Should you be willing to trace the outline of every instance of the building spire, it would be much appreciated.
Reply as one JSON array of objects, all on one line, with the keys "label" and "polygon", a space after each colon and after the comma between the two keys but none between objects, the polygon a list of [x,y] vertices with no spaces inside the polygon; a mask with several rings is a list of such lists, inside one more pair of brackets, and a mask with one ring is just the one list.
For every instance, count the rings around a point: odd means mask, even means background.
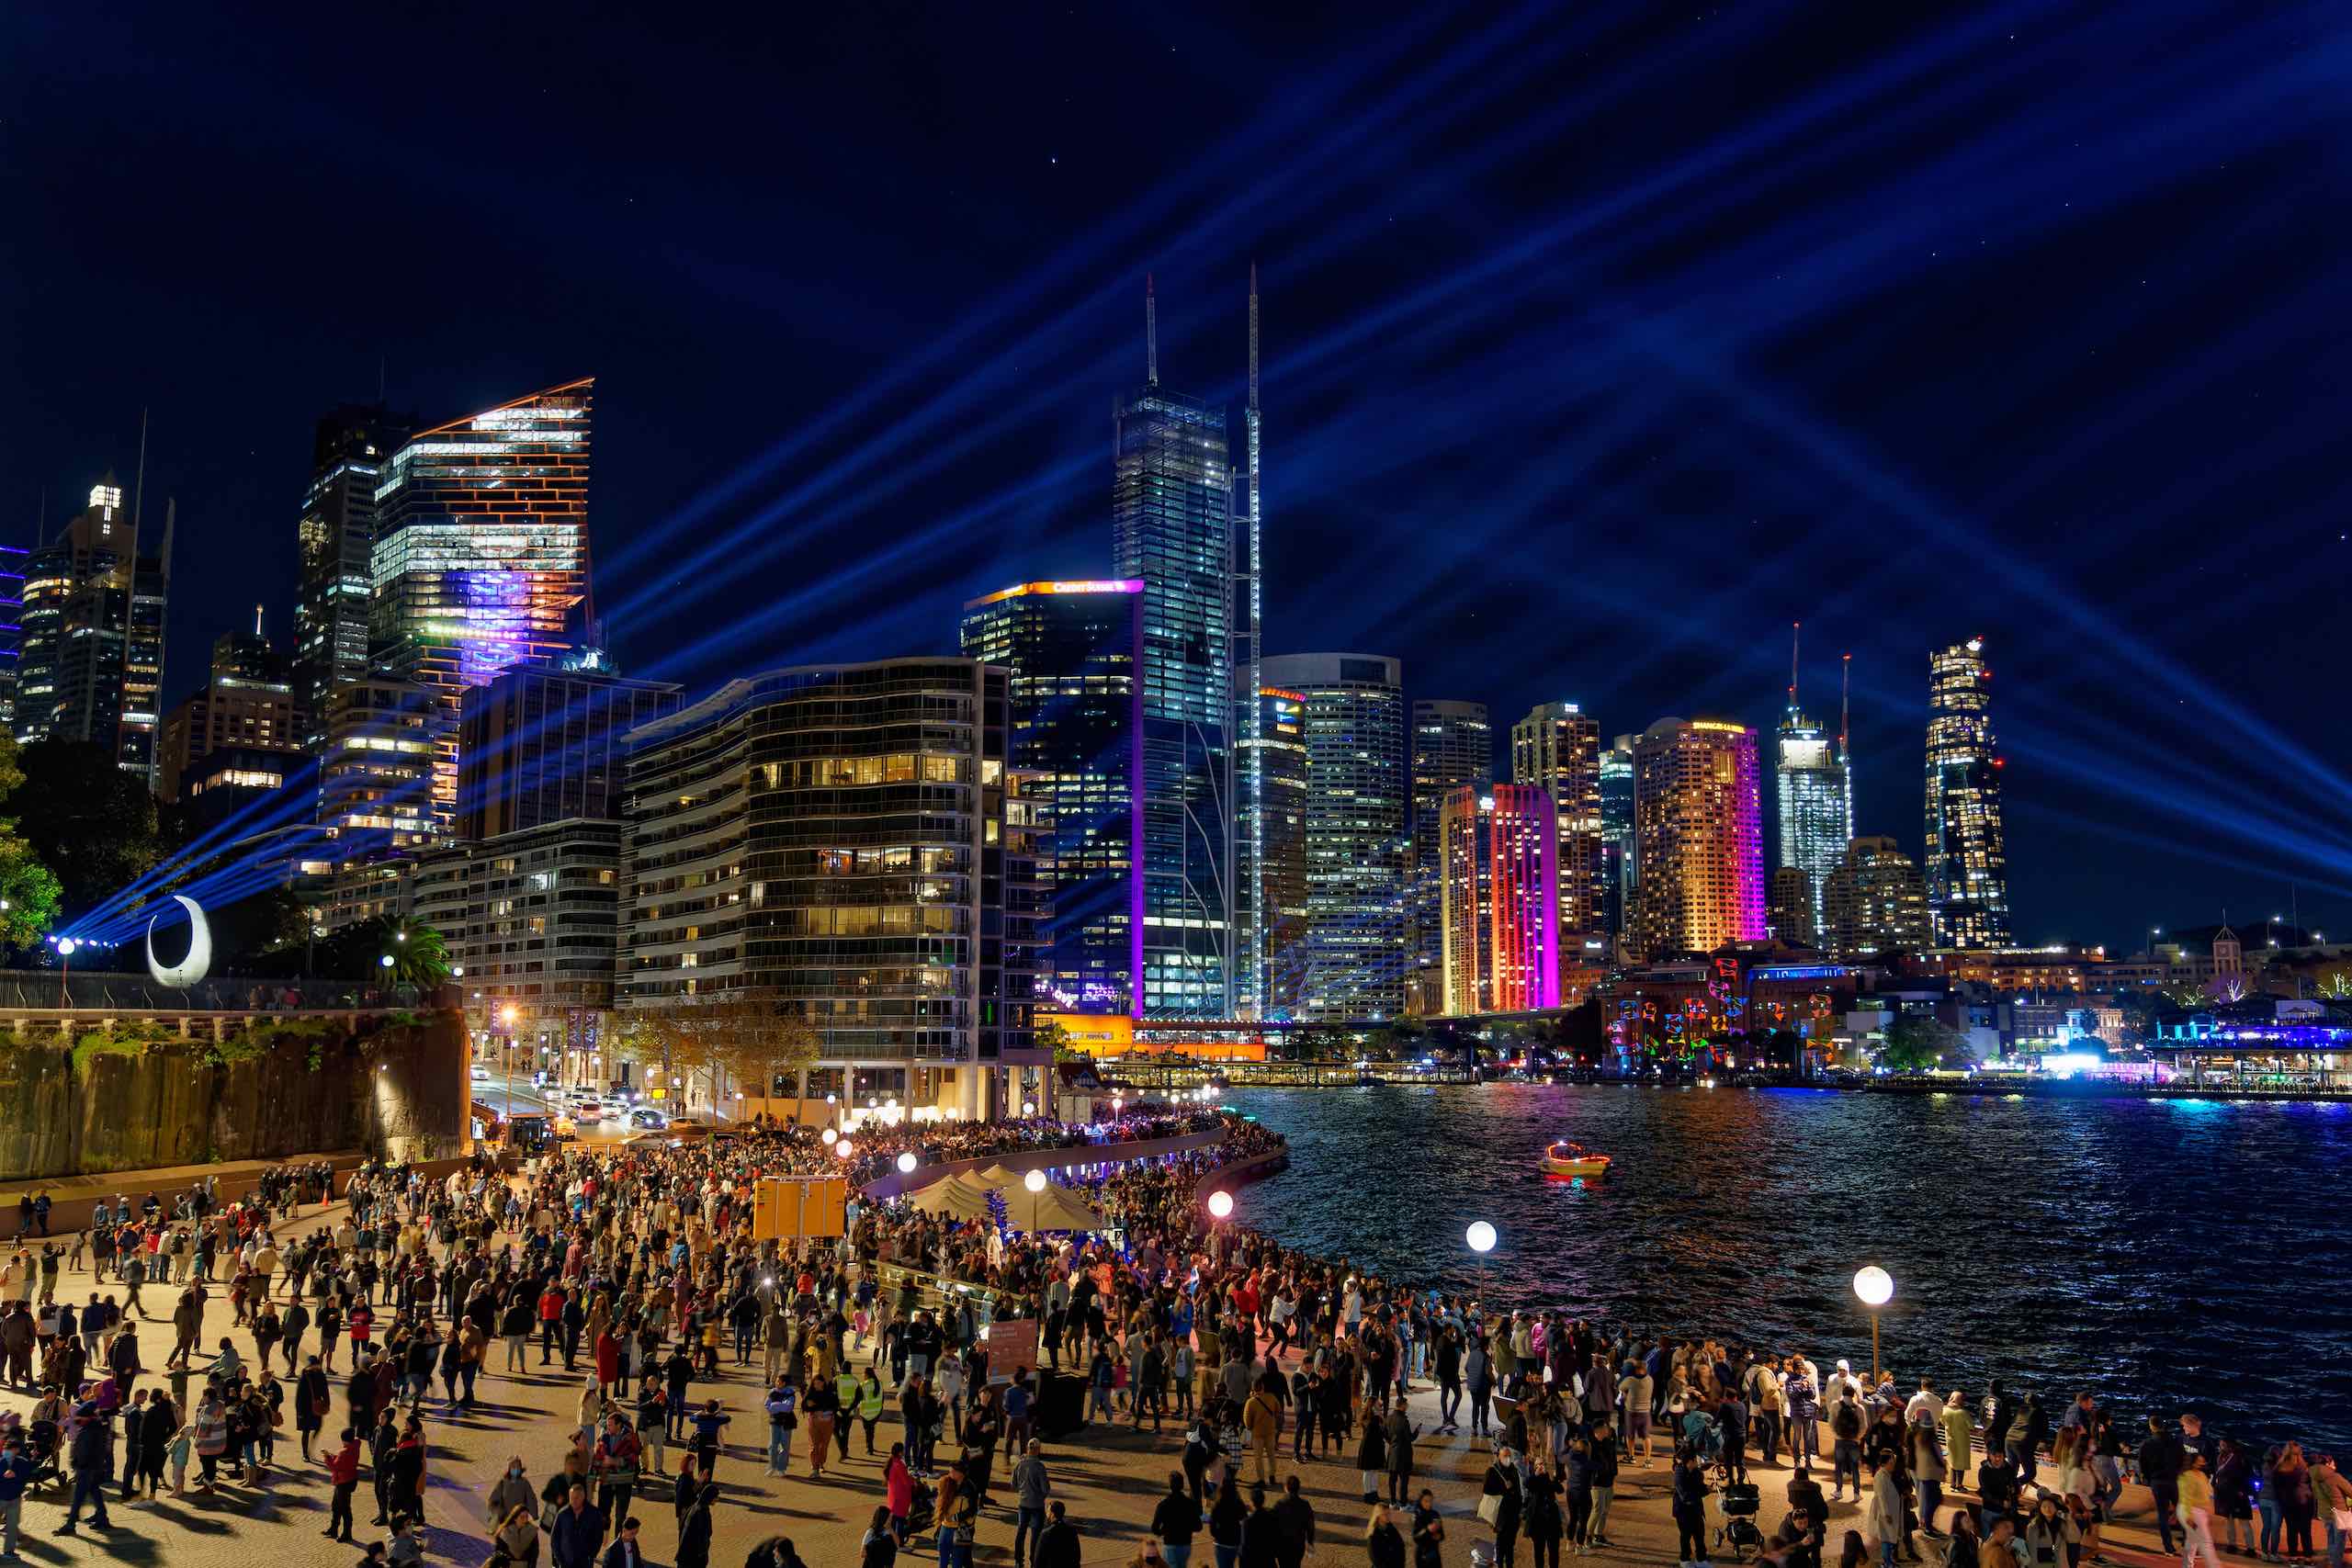
[{"label": "building spire", "polygon": [[143,489],[148,432],[148,411],[142,408],[139,460],[133,497],[132,536],[135,555],[135,548],[143,502]]},{"label": "building spire", "polygon": [[1850,668],[1851,653],[1842,654],[1840,728],[1839,733],[1839,750],[1841,758],[1849,756],[1849,738]]},{"label": "building spire", "polygon": [[1146,310],[1147,328],[1147,386],[1156,387],[1158,379],[1157,367],[1156,299],[1153,276],[1148,272]]},{"label": "building spire", "polygon": [[1792,714],[1796,708],[1799,674],[1799,651],[1801,630],[1801,622],[1792,622],[1791,679],[1788,689],[1789,706]]},{"label": "building spire", "polygon": [[260,604],[256,604],[254,620],[254,635],[257,639],[264,637],[264,606]]},{"label": "building spire", "polygon": [[1256,266],[1254,261],[1250,264],[1248,310],[1249,340],[1248,389],[1248,407],[1254,412],[1259,409],[1259,301]]}]

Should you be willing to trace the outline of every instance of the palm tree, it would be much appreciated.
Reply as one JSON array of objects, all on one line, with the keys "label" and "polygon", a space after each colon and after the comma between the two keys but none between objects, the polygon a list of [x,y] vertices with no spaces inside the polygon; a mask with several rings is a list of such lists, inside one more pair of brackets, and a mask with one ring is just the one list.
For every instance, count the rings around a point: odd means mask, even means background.
[{"label": "palm tree", "polygon": [[[379,954],[378,964],[390,983],[425,988],[437,987],[451,976],[445,939],[436,928],[410,919],[386,917],[375,922],[371,934]],[[383,957],[390,957],[390,964],[382,963]]]}]

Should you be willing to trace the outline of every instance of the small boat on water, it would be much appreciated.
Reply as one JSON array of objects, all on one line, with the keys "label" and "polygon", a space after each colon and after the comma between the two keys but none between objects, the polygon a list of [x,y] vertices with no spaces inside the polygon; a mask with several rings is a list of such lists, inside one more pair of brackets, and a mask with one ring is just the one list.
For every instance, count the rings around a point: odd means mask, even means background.
[{"label": "small boat on water", "polygon": [[1611,1165],[1610,1156],[1588,1151],[1578,1145],[1563,1140],[1555,1143],[1546,1149],[1542,1163],[1547,1176],[1566,1178],[1598,1178],[1606,1174]]}]

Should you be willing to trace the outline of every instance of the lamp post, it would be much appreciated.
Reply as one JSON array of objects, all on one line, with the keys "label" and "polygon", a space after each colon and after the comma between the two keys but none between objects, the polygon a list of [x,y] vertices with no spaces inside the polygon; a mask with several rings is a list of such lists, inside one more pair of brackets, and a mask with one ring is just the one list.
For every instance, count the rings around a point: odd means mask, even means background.
[{"label": "lamp post", "polygon": [[68,937],[51,939],[62,961],[60,1007],[62,1011],[70,1010],[70,960],[78,944],[75,940]]},{"label": "lamp post", "polygon": [[516,1013],[514,1006],[511,1002],[503,1005],[499,1011],[506,1031],[503,1052],[506,1072],[506,1089],[505,1111],[510,1122],[514,1114],[514,1043],[513,1032]]},{"label": "lamp post", "polygon": [[1046,1186],[1046,1178],[1043,1169],[1032,1169],[1023,1177],[1023,1185],[1029,1196],[1029,1234],[1035,1235],[1038,1196]]},{"label": "lamp post", "polygon": [[1486,1258],[1497,1244],[1498,1238],[1496,1227],[1489,1222],[1482,1220],[1471,1223],[1465,1233],[1465,1243],[1478,1258],[1478,1275],[1479,1315],[1483,1318],[1483,1298],[1486,1288]]},{"label": "lamp post", "polygon": [[1872,1336],[1872,1372],[1871,1386],[1875,1391],[1880,1380],[1880,1310],[1893,1296],[1894,1281],[1886,1270],[1874,1264],[1857,1270],[1851,1285],[1857,1296],[1869,1309]]}]

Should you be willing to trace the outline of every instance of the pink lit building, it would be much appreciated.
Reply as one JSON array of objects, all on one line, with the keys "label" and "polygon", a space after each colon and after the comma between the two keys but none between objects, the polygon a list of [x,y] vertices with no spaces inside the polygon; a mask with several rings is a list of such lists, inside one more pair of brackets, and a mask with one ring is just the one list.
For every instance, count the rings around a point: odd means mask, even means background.
[{"label": "pink lit building", "polygon": [[1453,1016],[1555,1007],[1560,1002],[1558,839],[1556,813],[1550,794],[1536,785],[1505,784],[1485,789],[1460,787],[1446,795],[1440,807],[1441,920],[1444,1012]]}]

